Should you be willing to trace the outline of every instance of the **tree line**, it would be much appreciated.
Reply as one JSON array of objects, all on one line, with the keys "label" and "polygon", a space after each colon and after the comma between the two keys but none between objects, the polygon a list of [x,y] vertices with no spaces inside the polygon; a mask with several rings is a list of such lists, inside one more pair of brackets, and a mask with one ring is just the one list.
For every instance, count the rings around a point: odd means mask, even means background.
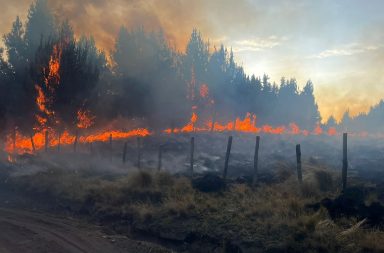
[{"label": "tree line", "polygon": [[[18,126],[22,132],[32,132],[32,125],[36,128],[43,126],[58,129],[75,129],[78,124],[79,109],[95,116],[95,128],[120,117],[139,120],[152,129],[178,127],[188,122],[192,109],[197,112],[201,119],[213,119],[219,121],[228,121],[243,116],[249,112],[257,115],[257,124],[285,125],[294,122],[302,128],[311,130],[322,121],[313,92],[313,84],[309,80],[301,90],[295,79],[282,78],[279,84],[272,82],[266,74],[261,77],[247,75],[242,67],[235,62],[233,52],[222,45],[214,48],[204,39],[198,30],[193,30],[185,52],[179,52],[171,46],[162,32],[148,32],[142,27],[130,30],[122,26],[118,34],[109,60],[104,52],[96,47],[94,38],[84,36],[75,39],[73,30],[68,20],[57,21],[47,5],[46,0],[37,0],[30,7],[25,24],[17,16],[9,33],[3,36],[4,48],[0,50],[0,130]],[[382,102],[368,114],[352,119],[345,116],[340,124],[330,117],[326,125],[339,127],[353,124],[354,127],[373,127],[369,122],[382,122],[384,109]],[[55,64],[59,64],[58,73],[53,73],[54,69]],[[39,105],[38,100],[45,98]]]}]

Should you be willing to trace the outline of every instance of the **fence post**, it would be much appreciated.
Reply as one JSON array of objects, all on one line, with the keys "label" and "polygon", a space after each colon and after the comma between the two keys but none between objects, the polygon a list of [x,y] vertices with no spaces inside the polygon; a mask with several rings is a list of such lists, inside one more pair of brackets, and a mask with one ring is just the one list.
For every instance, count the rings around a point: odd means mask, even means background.
[{"label": "fence post", "polygon": [[49,142],[48,144],[49,141],[49,137],[47,129],[45,132],[45,151],[47,154],[48,151]]},{"label": "fence post", "polygon": [[347,149],[347,139],[348,135],[349,134],[345,133],[343,135],[343,160],[342,177],[342,190],[345,191],[347,186],[347,176],[348,166]]},{"label": "fence post", "polygon": [[61,148],[61,134],[62,134],[59,130],[58,135],[58,144],[57,148],[58,154],[60,152]]},{"label": "fence post", "polygon": [[210,132],[214,132],[214,128],[216,119],[216,111],[215,109],[212,117],[212,122]]},{"label": "fence post", "polygon": [[258,158],[259,150],[260,136],[256,136],[256,143],[254,157],[254,163],[253,180],[253,185],[256,185],[258,177]]},{"label": "fence post", "polygon": [[223,179],[225,180],[227,177],[228,167],[230,154],[231,150],[232,142],[233,137],[231,136],[229,136],[227,146],[226,155],[225,159],[224,170]]},{"label": "fence post", "polygon": [[302,172],[301,155],[301,149],[300,144],[297,144],[296,146],[296,150],[297,166],[297,173],[298,179],[300,186],[302,183]]},{"label": "fence post", "polygon": [[194,152],[195,142],[195,138],[193,137],[191,137],[190,148],[190,176],[193,177],[194,170],[193,166],[194,168]]},{"label": "fence post", "polygon": [[74,143],[74,153],[78,152],[77,151],[78,136],[78,131],[76,131],[76,133]]},{"label": "fence post", "polygon": [[33,138],[33,134],[30,134],[30,137],[33,154],[34,152],[35,154],[36,150]]},{"label": "fence post", "polygon": [[17,138],[16,134],[17,135],[16,131],[16,127],[14,127],[13,130],[13,155],[16,155],[16,136]]}]

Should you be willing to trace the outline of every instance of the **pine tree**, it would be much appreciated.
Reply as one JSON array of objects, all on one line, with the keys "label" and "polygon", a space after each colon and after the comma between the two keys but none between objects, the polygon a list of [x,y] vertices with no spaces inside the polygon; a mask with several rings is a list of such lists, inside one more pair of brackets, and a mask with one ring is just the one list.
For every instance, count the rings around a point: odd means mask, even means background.
[{"label": "pine tree", "polygon": [[56,29],[53,16],[51,12],[48,7],[47,0],[37,0],[31,4],[28,14],[27,24],[26,22],[25,37],[27,58],[30,62],[34,57],[35,53],[38,48],[44,41],[47,42],[50,38],[54,37],[57,29]]},{"label": "pine tree", "polygon": [[17,15],[17,17],[12,26],[11,32],[3,36],[4,43],[6,47],[6,51],[8,60],[8,62],[12,67],[16,71],[26,67],[26,45],[24,39],[24,31],[22,23]]}]

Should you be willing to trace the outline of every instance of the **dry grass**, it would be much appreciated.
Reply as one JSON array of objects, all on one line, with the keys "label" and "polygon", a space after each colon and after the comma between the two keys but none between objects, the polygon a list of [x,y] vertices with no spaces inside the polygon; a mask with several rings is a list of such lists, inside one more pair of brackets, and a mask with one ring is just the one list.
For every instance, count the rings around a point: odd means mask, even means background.
[{"label": "dry grass", "polygon": [[[365,229],[359,220],[347,219],[333,222],[324,208],[316,211],[306,208],[306,204],[313,204],[325,197],[333,197],[338,193],[334,175],[323,169],[311,168],[305,174],[303,187],[299,187],[294,174],[280,171],[282,181],[273,185],[261,185],[256,188],[252,188],[244,184],[233,184],[223,193],[202,193],[193,189],[189,179],[182,177],[175,177],[165,172],[153,173],[141,171],[120,179],[106,180],[85,177],[78,173],[65,173],[61,171],[47,172],[15,179],[14,183],[27,191],[49,194],[59,199],[70,199],[88,206],[89,212],[98,217],[105,215],[120,217],[130,217],[135,224],[142,223],[151,228],[188,231],[219,240],[233,240],[242,245],[252,245],[264,251],[305,252],[384,252],[384,231]],[[189,221],[188,226],[183,225],[181,221]]]}]

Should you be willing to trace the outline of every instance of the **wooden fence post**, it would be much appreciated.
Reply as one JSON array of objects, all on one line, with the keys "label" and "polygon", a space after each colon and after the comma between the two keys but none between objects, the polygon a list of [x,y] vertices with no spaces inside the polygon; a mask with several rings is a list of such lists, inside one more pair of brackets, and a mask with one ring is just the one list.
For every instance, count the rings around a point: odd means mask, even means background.
[{"label": "wooden fence post", "polygon": [[157,170],[160,171],[162,167],[162,154],[163,150],[161,149],[163,149],[163,145],[161,145],[159,146],[158,155],[158,163]]},{"label": "wooden fence post", "polygon": [[61,150],[61,133],[59,130],[58,135],[58,144],[57,148],[58,154]]},{"label": "wooden fence post", "polygon": [[17,138],[16,134],[17,135],[16,131],[16,127],[14,127],[13,130],[13,155],[17,154],[16,153],[16,136]]},{"label": "wooden fence post", "polygon": [[78,152],[77,151],[78,136],[78,131],[76,131],[76,133],[74,143],[74,153]]},{"label": "wooden fence post", "polygon": [[137,168],[140,169],[141,169],[141,139],[139,136],[137,139]]},{"label": "wooden fence post", "polygon": [[345,191],[347,186],[347,176],[348,166],[347,149],[347,138],[348,134],[346,133],[344,133],[343,136],[343,159],[342,176],[342,190]]},{"label": "wooden fence post", "polygon": [[232,142],[233,137],[231,136],[229,136],[227,146],[226,155],[225,159],[224,170],[223,179],[226,180],[227,176],[229,160],[231,150]]},{"label": "wooden fence post", "polygon": [[190,148],[190,176],[193,177],[194,169],[194,154],[195,142],[195,138],[193,137],[191,137]]},{"label": "wooden fence post", "polygon": [[126,162],[127,147],[127,142],[124,143],[123,152],[123,156],[122,159],[124,165]]},{"label": "wooden fence post", "polygon": [[33,138],[33,134],[31,134],[30,137],[33,154],[34,152],[35,154],[36,150]]},{"label": "wooden fence post", "polygon": [[297,166],[297,173],[298,179],[300,186],[302,183],[302,172],[301,155],[301,149],[300,144],[297,144],[296,146],[296,150]]},{"label": "wooden fence post", "polygon": [[216,111],[215,109],[212,117],[212,122],[210,132],[214,132],[214,128],[216,119]]},{"label": "wooden fence post", "polygon": [[258,177],[258,162],[259,150],[260,136],[256,136],[256,143],[254,157],[254,163],[253,180],[253,185],[256,185]]},{"label": "wooden fence post", "polygon": [[45,150],[46,154],[48,151],[49,141],[49,137],[47,129],[45,132]]}]

